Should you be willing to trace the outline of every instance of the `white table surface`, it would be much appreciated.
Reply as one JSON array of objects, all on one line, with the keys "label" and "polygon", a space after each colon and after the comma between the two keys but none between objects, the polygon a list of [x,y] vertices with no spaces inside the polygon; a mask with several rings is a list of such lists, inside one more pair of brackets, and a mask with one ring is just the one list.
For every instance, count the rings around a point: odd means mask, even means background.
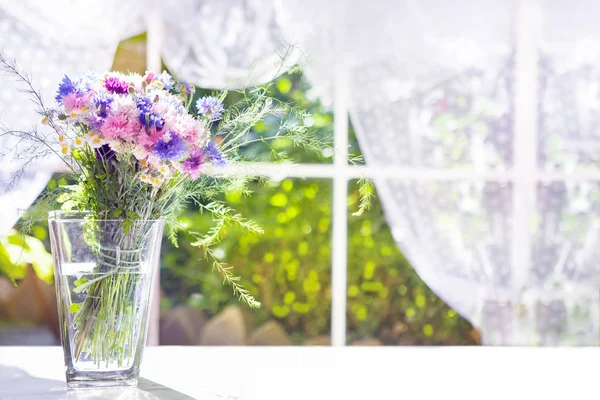
[{"label": "white table surface", "polygon": [[[344,399],[462,399],[600,399],[600,348],[404,347],[176,347],[147,347],[140,376],[198,399],[283,400]],[[0,399],[38,400],[79,399],[162,399],[161,391],[112,392],[106,391],[84,394],[67,393],[64,382],[62,350],[58,347],[0,347],[0,371],[18,368],[35,378],[27,380],[27,390],[21,390],[18,397],[11,397],[10,388],[15,388],[15,381],[9,382],[0,375]]]}]

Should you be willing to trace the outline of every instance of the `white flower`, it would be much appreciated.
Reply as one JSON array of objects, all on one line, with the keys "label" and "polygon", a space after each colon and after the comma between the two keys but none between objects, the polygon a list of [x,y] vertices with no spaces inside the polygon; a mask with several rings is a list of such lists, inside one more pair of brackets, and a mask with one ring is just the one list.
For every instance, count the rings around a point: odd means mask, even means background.
[{"label": "white flower", "polygon": [[126,78],[125,80],[133,84],[135,88],[138,93],[142,91],[143,89],[142,82],[144,81],[144,77],[137,73],[130,73]]},{"label": "white flower", "polygon": [[67,144],[63,144],[61,147],[61,151],[60,152],[62,156],[66,156],[65,157],[70,155],[70,148]]},{"label": "white flower", "polygon": [[161,183],[162,181],[163,180],[157,177],[150,177],[149,179],[151,184],[155,186]]},{"label": "white flower", "polygon": [[169,176],[171,173],[171,171],[168,165],[162,164],[158,169],[159,172],[164,176]]},{"label": "white flower", "polygon": [[124,154],[128,155],[133,153],[136,146],[132,143],[123,142],[119,140],[113,140],[109,142],[111,149],[120,154]]},{"label": "white flower", "polygon": [[84,143],[85,143],[84,139],[80,137],[76,137],[73,141],[73,147],[79,148],[83,147]]},{"label": "white flower", "polygon": [[145,158],[148,156],[148,151],[142,146],[138,146],[140,145],[134,147],[132,154],[136,157],[136,159],[140,160],[140,165],[142,161],[146,162]]},{"label": "white flower", "polygon": [[149,183],[150,182],[150,178],[148,174],[145,172],[144,172],[140,174],[140,180],[143,182]]},{"label": "white flower", "polygon": [[123,115],[128,114],[134,114],[139,115],[139,110],[137,110],[137,106],[136,101],[132,96],[116,96],[111,105],[111,108],[115,113],[118,109],[118,113]]},{"label": "white flower", "polygon": [[[92,148],[98,148],[106,144],[108,142],[100,135],[96,134],[96,135],[89,137],[85,137]],[[89,133],[88,136],[90,135]]]}]

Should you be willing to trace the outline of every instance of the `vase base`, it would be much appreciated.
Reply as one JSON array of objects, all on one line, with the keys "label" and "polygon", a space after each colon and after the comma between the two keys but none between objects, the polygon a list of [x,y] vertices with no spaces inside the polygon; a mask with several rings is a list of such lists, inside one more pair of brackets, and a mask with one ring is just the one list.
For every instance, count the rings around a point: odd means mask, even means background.
[{"label": "vase base", "polygon": [[72,380],[67,382],[67,387],[70,389],[97,389],[118,388],[135,387],[139,384],[137,379],[111,380],[90,380],[84,379],[82,380]]}]

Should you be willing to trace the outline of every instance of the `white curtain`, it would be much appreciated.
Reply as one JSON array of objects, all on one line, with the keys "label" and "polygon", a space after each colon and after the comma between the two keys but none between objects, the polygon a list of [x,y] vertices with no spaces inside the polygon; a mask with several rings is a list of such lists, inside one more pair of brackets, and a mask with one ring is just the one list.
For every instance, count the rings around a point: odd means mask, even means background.
[{"label": "white curtain", "polygon": [[302,52],[293,48],[287,55],[273,0],[183,0],[178,2],[175,8],[171,2],[159,2],[159,14],[162,20],[161,30],[163,34],[162,53],[165,64],[181,78],[200,87],[220,89],[246,87],[270,81],[300,61]]},{"label": "white curtain", "polygon": [[413,173],[411,178],[376,180],[378,194],[397,243],[426,283],[443,299],[482,330],[484,343],[528,345],[598,345],[600,330],[598,214],[600,203],[598,176],[600,104],[598,65],[600,30],[592,17],[600,6],[584,1],[569,2],[536,0],[498,1],[391,1],[377,2],[349,1],[324,11],[321,2],[298,1],[295,5],[285,1],[285,25],[304,37],[304,46],[312,58],[307,74],[327,98],[332,96],[336,57],[342,56],[348,70],[351,119],[368,165],[397,166]]},{"label": "white curtain", "polygon": [[[201,87],[222,88],[245,86],[265,82],[285,70],[280,68],[282,43],[299,43],[309,56],[305,72],[326,105],[331,103],[334,77],[340,64],[347,71],[351,120],[368,164],[407,169],[412,178],[376,179],[377,191],[397,243],[429,286],[453,307],[483,330],[484,342],[494,344],[597,344],[600,330],[598,239],[600,200],[597,163],[600,114],[599,29],[594,17],[600,6],[585,0],[566,2],[558,0],[445,1],[439,0],[324,1],[308,0],[185,0],[158,3],[164,63],[182,79]],[[66,0],[59,6],[25,0],[16,5],[0,0],[0,46],[40,79],[48,98],[61,74],[108,68],[118,40],[143,29],[141,15],[150,3],[133,0],[99,2],[94,6]],[[3,120],[31,123],[21,96],[0,94]],[[300,60],[300,51],[286,58],[290,64]],[[563,175],[582,172],[574,177]]]},{"label": "white curtain", "polygon": [[[94,69],[110,69],[119,40],[145,31],[142,1],[130,0],[125,1],[109,0],[86,2],[70,0],[42,1],[24,0],[20,1],[0,0],[0,48],[7,57],[15,59],[21,70],[30,74],[35,88],[43,93],[45,103],[51,107],[54,103],[53,99],[58,83],[64,75],[82,74]],[[12,162],[7,162],[5,157],[0,165],[0,235],[5,234],[17,221],[20,211],[26,209],[37,197],[59,165],[57,160],[43,160],[29,168],[15,184],[15,174],[23,170],[23,161],[19,159],[19,154],[11,154]],[[41,121],[29,97],[19,91],[25,89],[7,75],[0,73],[0,120],[10,129],[29,130]],[[0,138],[0,148],[3,153],[16,146],[15,140],[5,136]]]}]

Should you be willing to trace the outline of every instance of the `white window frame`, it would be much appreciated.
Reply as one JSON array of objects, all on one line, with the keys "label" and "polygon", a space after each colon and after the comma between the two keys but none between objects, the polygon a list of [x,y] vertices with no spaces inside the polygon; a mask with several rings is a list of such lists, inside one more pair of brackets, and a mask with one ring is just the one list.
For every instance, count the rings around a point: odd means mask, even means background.
[{"label": "white window frame", "polygon": [[[348,205],[348,180],[364,178],[385,180],[389,178],[411,181],[452,181],[470,179],[511,182],[516,186],[513,192],[513,206],[515,210],[514,238],[512,252],[514,265],[520,265],[516,272],[528,271],[530,234],[527,228],[527,222],[535,207],[535,182],[549,182],[557,180],[600,180],[600,175],[597,171],[572,173],[539,171],[536,167],[536,138],[532,132],[536,132],[537,59],[536,53],[541,35],[540,20],[541,10],[539,0],[529,2],[519,2],[517,13],[517,42],[515,104],[515,136],[514,169],[509,171],[476,172],[472,170],[418,168],[375,165],[348,165],[349,134],[348,129],[349,108],[348,99],[348,70],[341,51],[336,54],[334,92],[334,155],[332,164],[298,164],[252,163],[244,167],[227,166],[221,173],[226,175],[267,177],[279,180],[286,178],[312,178],[331,179],[333,186],[332,255],[331,266],[332,272],[331,290],[332,311],[331,320],[331,346],[346,346],[346,338]],[[147,17],[147,67],[159,71],[162,67],[160,51],[162,35],[160,17],[155,13],[156,7],[151,7]],[[159,282],[157,278],[148,344],[158,344]],[[338,30],[337,41],[341,45],[344,39],[342,30]],[[340,24],[344,19],[342,7],[338,16]]]}]

